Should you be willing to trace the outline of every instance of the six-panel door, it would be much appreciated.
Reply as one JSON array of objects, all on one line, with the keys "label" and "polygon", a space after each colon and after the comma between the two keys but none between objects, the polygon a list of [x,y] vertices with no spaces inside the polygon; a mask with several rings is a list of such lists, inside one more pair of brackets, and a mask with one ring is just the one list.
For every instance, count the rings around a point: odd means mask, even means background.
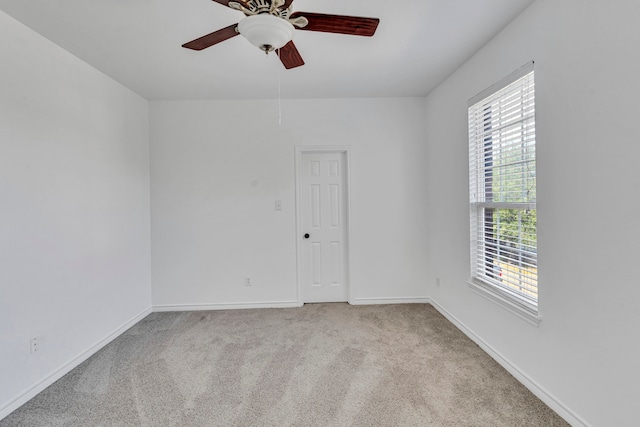
[{"label": "six-panel door", "polygon": [[345,190],[346,186],[344,153],[302,153],[300,193],[302,248],[301,273],[303,302],[327,302],[348,301],[348,287],[346,281],[345,225],[346,213]]}]

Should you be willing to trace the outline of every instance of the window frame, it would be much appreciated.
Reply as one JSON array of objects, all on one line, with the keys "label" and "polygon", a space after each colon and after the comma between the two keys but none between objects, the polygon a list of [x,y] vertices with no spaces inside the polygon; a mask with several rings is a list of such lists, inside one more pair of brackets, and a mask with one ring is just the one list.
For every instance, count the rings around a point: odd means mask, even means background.
[{"label": "window frame", "polygon": [[[502,279],[496,279],[495,273],[487,273],[487,265],[480,260],[489,254],[493,266],[498,258],[487,247],[501,247],[502,240],[494,238],[493,243],[486,236],[487,230],[491,230],[488,235],[494,236],[495,228],[487,228],[486,212],[492,208],[490,223],[495,227],[494,210],[503,209],[515,209],[520,212],[536,210],[535,191],[535,146],[535,83],[532,83],[533,123],[533,142],[528,141],[527,144],[532,144],[533,161],[529,160],[529,164],[533,163],[534,200],[519,200],[515,202],[493,200],[493,187],[488,191],[485,183],[479,191],[481,181],[486,182],[487,176],[482,174],[488,172],[492,174],[501,167],[493,165],[493,154],[486,155],[487,147],[494,151],[493,138],[480,137],[472,131],[472,122],[477,128],[478,120],[471,117],[479,112],[487,111],[484,101],[497,95],[503,100],[507,93],[499,93],[530,74],[532,82],[535,78],[533,60],[475,96],[468,101],[469,135],[469,167],[470,251],[470,276],[468,283],[471,289],[478,294],[501,305],[508,310],[532,324],[537,326],[541,320],[538,303],[537,256],[537,239],[533,247],[536,254],[535,266],[536,270],[535,287],[535,297],[525,294],[522,288],[518,291],[511,290],[508,285],[501,285]],[[518,254],[520,266],[519,275],[522,278],[522,255],[528,252],[524,244],[514,251]],[[527,188],[523,180],[519,188],[521,192]],[[518,215],[519,232],[523,221]],[[477,164],[478,161],[484,163],[480,168]],[[481,153],[481,160],[475,153]],[[520,98],[519,103],[525,102]],[[537,223],[535,234],[537,237]]]}]

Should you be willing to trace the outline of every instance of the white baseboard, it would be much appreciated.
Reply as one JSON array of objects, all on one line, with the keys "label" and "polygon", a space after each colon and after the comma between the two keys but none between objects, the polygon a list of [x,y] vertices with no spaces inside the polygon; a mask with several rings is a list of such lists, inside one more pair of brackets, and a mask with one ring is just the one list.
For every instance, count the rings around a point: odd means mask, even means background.
[{"label": "white baseboard", "polygon": [[293,301],[281,301],[259,302],[237,303],[196,304],[177,304],[155,305],[152,308],[154,312],[196,311],[221,310],[249,309],[262,308],[285,308],[300,307],[298,301],[291,300]]},{"label": "white baseboard", "polygon": [[0,409],[0,421],[4,418],[34,397],[69,372],[86,360],[120,335],[151,313],[151,308],[149,307],[103,338],[66,364],[53,372],[19,396]]},{"label": "white baseboard", "polygon": [[542,387],[534,381],[486,342],[460,321],[436,302],[430,299],[430,304],[468,337],[484,350],[490,356],[536,396],[552,409],[573,427],[589,427],[589,424],[578,416]]},{"label": "white baseboard", "polygon": [[419,303],[429,303],[432,301],[426,297],[404,297],[402,298],[356,298],[348,302],[352,305],[364,305],[387,304],[396,304]]},{"label": "white baseboard", "polygon": [[[299,302],[295,300],[289,301],[250,302],[244,303],[227,303],[205,304],[172,304],[154,305],[152,308],[154,312],[196,311],[221,310],[249,309],[262,308],[293,308],[302,306]],[[430,299],[425,297],[408,297],[404,298],[360,298],[349,301],[349,304],[354,305],[394,304],[419,303],[430,303]]]}]

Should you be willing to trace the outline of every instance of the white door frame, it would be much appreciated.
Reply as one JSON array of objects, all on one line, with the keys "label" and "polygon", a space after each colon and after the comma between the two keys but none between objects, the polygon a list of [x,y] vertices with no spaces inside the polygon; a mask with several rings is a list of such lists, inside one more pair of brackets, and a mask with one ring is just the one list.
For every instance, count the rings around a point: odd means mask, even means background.
[{"label": "white door frame", "polygon": [[297,293],[298,306],[304,305],[302,294],[302,253],[303,233],[301,229],[301,202],[300,187],[301,185],[302,155],[312,153],[337,153],[344,154],[345,178],[345,228],[344,232],[345,240],[344,245],[345,261],[346,265],[345,270],[345,279],[348,289],[348,303],[352,304],[355,292],[351,282],[350,265],[350,212],[351,188],[350,178],[351,146],[295,146],[295,182],[296,216],[296,250],[297,254],[296,265]]}]

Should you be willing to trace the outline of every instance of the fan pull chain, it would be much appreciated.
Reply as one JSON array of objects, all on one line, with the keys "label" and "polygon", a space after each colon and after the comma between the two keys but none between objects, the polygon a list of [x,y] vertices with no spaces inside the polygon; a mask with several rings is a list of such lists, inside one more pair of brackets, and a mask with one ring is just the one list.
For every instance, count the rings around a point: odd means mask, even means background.
[{"label": "fan pull chain", "polygon": [[281,79],[279,74],[278,79],[278,125],[281,126],[282,120],[281,98]]},{"label": "fan pull chain", "polygon": [[[282,71],[279,71],[278,74],[278,124],[280,127],[282,123],[282,119],[281,98],[281,77]],[[276,52],[279,59],[280,59],[280,50],[279,48]]]}]

